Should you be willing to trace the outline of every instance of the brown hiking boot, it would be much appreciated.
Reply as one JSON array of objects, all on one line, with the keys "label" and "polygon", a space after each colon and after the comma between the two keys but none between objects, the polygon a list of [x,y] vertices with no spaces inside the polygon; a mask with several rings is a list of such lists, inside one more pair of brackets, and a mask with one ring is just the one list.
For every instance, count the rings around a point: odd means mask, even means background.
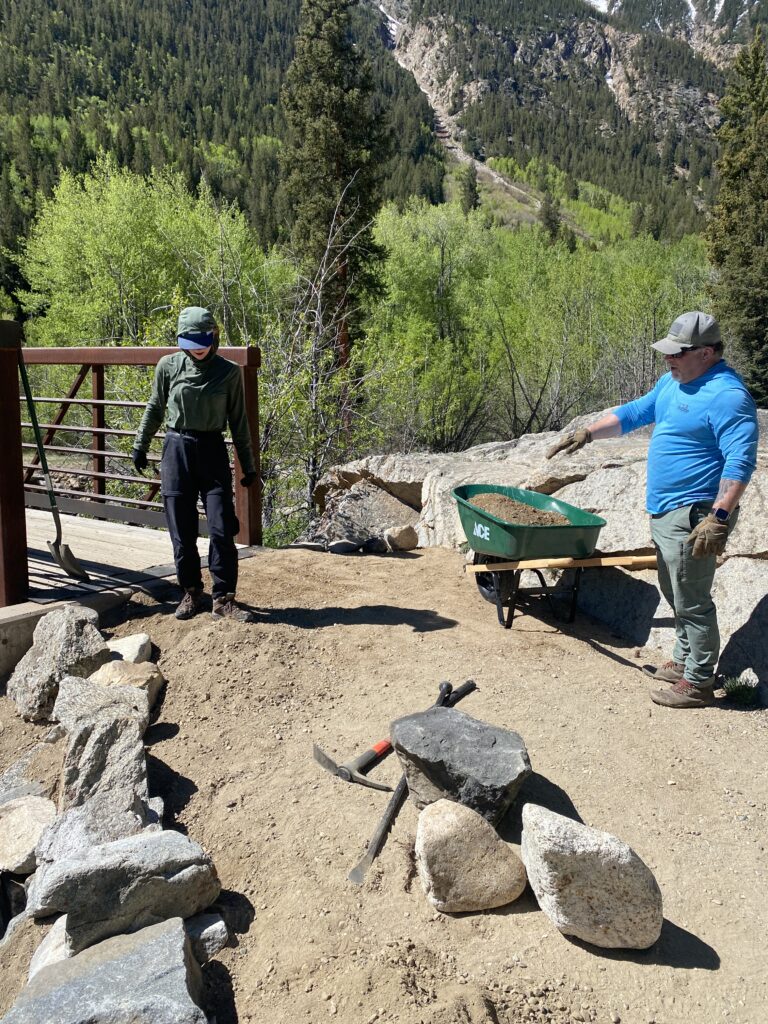
[{"label": "brown hiking boot", "polygon": [[175,612],[175,617],[180,620],[186,620],[192,618],[202,610],[204,591],[203,586],[186,588],[184,595]]},{"label": "brown hiking boot", "polygon": [[643,666],[643,672],[652,678],[667,682],[676,683],[683,679],[684,675],[684,665],[673,660],[669,660],[657,667],[648,665]]},{"label": "brown hiking boot", "polygon": [[215,598],[213,602],[212,614],[212,618],[216,620],[227,619],[245,623],[251,623],[255,621],[253,614],[236,603],[233,595],[226,595],[222,598]]},{"label": "brown hiking boot", "polygon": [[651,698],[654,703],[671,708],[693,708],[714,706],[714,693],[712,685],[704,686],[696,686],[686,680],[682,679],[666,690],[651,691]]}]

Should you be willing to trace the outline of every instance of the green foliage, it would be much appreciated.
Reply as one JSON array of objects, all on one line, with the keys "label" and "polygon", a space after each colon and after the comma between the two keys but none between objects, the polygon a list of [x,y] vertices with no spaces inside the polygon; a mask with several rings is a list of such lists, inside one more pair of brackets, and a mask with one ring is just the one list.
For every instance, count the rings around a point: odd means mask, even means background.
[{"label": "green foliage", "polygon": [[460,181],[460,200],[462,211],[466,214],[479,207],[480,203],[480,197],[478,189],[477,174],[474,164],[469,164],[463,171]]},{"label": "green foliage", "polygon": [[742,51],[735,62],[732,79],[721,107],[723,120],[719,135],[721,154],[718,164],[721,182],[719,194],[707,231],[710,256],[717,273],[711,291],[715,309],[728,337],[735,343],[747,384],[759,405],[768,404],[768,76],[765,45],[758,29],[750,47]]},{"label": "green foliage", "polygon": [[168,304],[176,291],[179,303],[209,305],[218,312],[223,343],[238,344],[250,340],[239,312],[254,305],[244,282],[245,274],[255,278],[265,259],[254,243],[244,217],[230,204],[217,204],[204,184],[195,196],[186,187],[181,177],[168,170],[145,178],[118,167],[112,157],[101,157],[90,172],[80,177],[65,171],[51,198],[44,201],[18,261],[30,288],[20,294],[22,310],[31,318],[26,331],[31,342],[41,344],[143,344],[151,340],[166,345],[168,338],[152,338],[157,322],[152,310]]},{"label": "green foliage", "polygon": [[743,680],[741,677],[727,677],[723,683],[723,688],[728,699],[739,705],[749,707],[758,705],[759,688],[755,683]]},{"label": "green foliage", "polygon": [[373,265],[382,255],[372,242],[371,223],[378,206],[378,169],[385,149],[380,120],[372,109],[372,84],[369,65],[352,41],[350,15],[354,0],[303,0],[295,57],[287,73],[282,98],[289,129],[282,157],[284,182],[292,218],[291,245],[304,270],[315,272],[329,251],[336,270],[326,282],[326,300],[337,306],[343,302],[347,310],[358,300],[361,292],[375,284]]},{"label": "green foliage", "polygon": [[546,429],[559,429],[575,415],[624,402],[649,389],[663,370],[650,345],[682,310],[701,305],[707,268],[701,243],[691,238],[675,244],[659,243],[646,236],[597,250],[558,243],[551,245],[542,233],[489,227],[481,214],[463,215],[458,204],[434,209],[413,201],[402,215],[389,207],[378,217],[377,236],[390,253],[386,266],[387,298],[373,309],[365,354],[367,368],[378,370],[385,385],[375,403],[377,419],[389,449],[429,448],[452,451],[475,443]]},{"label": "green foliage", "polygon": [[539,220],[541,225],[551,244],[554,244],[560,236],[561,226],[560,201],[547,190],[544,194],[539,211]]},{"label": "green foliage", "polygon": [[[204,177],[216,198],[239,203],[265,248],[279,239],[284,212],[277,190],[278,170],[275,148],[286,130],[279,99],[283,76],[292,58],[301,0],[201,0],[192,7],[178,0],[146,5],[135,0],[68,0],[64,5],[48,0],[15,0],[0,5],[0,204],[0,249],[15,250],[35,215],[39,195],[49,196],[62,168],[82,174],[101,151],[112,153],[120,166],[141,174],[167,167],[180,173],[190,189]],[[440,150],[429,132],[431,113],[413,78],[396,65],[380,37],[378,11],[359,6],[354,15],[354,35],[371,55],[377,108],[386,115],[396,133],[394,151],[383,167],[385,194],[401,202],[414,193],[441,200],[443,167]],[[10,290],[21,284],[16,265],[0,256],[0,285]]]},{"label": "green foliage", "polygon": [[557,202],[563,215],[584,235],[596,242],[615,242],[634,234],[643,233],[640,224],[633,233],[632,221],[634,206],[619,196],[589,181],[577,181],[554,166],[534,157],[523,167],[513,157],[495,157],[488,160],[489,165],[512,181],[522,182],[533,188],[543,185]]}]

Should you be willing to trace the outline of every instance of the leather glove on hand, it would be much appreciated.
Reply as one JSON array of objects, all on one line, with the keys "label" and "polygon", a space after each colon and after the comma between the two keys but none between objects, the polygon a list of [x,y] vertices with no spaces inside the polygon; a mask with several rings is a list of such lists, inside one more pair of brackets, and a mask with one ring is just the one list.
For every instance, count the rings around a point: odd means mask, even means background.
[{"label": "leather glove on hand", "polygon": [[132,461],[135,468],[139,473],[143,473],[148,468],[148,461],[146,453],[134,447],[131,454]]},{"label": "leather glove on hand", "polygon": [[721,555],[725,549],[728,536],[728,524],[719,522],[711,513],[699,523],[692,531],[687,538],[687,543],[693,544],[692,557],[697,558],[702,558],[713,555]]},{"label": "leather glove on hand", "polygon": [[586,429],[581,429],[569,433],[560,438],[546,453],[546,458],[549,459],[560,452],[571,455],[592,441],[592,436],[590,431]]},{"label": "leather glove on hand", "polygon": [[249,487],[253,485],[258,478],[258,474],[255,472],[247,473],[241,478],[240,482],[241,486],[245,487]]}]

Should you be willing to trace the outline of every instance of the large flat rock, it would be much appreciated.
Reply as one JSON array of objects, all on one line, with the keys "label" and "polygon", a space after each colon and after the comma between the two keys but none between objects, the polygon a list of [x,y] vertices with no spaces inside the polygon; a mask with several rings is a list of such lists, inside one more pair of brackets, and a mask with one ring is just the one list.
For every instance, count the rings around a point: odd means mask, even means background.
[{"label": "large flat rock", "polygon": [[219,895],[221,887],[213,862],[197,843],[176,832],[165,831],[148,834],[143,833],[91,848],[81,858],[58,861],[48,869],[36,894],[35,917],[39,918],[58,913],[67,913],[67,933],[71,949],[76,952],[112,935],[134,930],[173,917],[189,917],[207,908]]}]

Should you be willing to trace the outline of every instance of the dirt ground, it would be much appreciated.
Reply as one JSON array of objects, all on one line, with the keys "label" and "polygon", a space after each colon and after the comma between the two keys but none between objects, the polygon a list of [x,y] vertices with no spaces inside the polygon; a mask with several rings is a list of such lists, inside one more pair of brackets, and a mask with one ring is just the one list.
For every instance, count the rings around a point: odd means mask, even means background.
[{"label": "dirt ground", "polygon": [[[167,799],[167,826],[182,829],[212,854],[225,891],[220,905],[236,932],[234,943],[205,968],[207,1010],[218,1023],[313,1024],[333,1019],[344,1024],[490,1024],[598,1022],[764,1024],[768,1016],[766,861],[766,714],[719,703],[712,709],[678,711],[657,707],[647,698],[653,682],[639,672],[643,662],[662,660],[660,652],[635,649],[584,617],[561,627],[543,610],[524,614],[505,632],[454,552],[434,550],[399,556],[337,556],[294,550],[262,552],[241,564],[240,598],[258,610],[256,624],[214,623],[206,616],[180,623],[171,615],[173,593],[137,596],[111,622],[112,635],[148,631],[169,684],[162,705],[146,736],[152,788]],[[386,805],[388,794],[346,784],[322,771],[310,755],[313,741],[340,762],[388,733],[390,720],[433,704],[441,679],[457,685],[471,677],[480,688],[460,706],[470,715],[517,730],[526,742],[534,771],[518,801],[531,800],[579,818],[628,842],[653,870],[663,893],[665,920],[660,941],[647,952],[605,952],[564,938],[540,911],[529,888],[517,903],[493,912],[450,916],[435,913],[424,897],[411,857],[418,812],[409,802],[361,888],[346,881]],[[23,982],[22,965],[43,931],[30,923],[0,958],[0,1013],[10,1005]],[[0,701],[0,769],[39,739],[43,730],[20,722],[6,697]],[[502,834],[519,849],[520,806],[502,824]],[[376,777],[395,785],[400,771],[394,755],[375,770]]]}]

